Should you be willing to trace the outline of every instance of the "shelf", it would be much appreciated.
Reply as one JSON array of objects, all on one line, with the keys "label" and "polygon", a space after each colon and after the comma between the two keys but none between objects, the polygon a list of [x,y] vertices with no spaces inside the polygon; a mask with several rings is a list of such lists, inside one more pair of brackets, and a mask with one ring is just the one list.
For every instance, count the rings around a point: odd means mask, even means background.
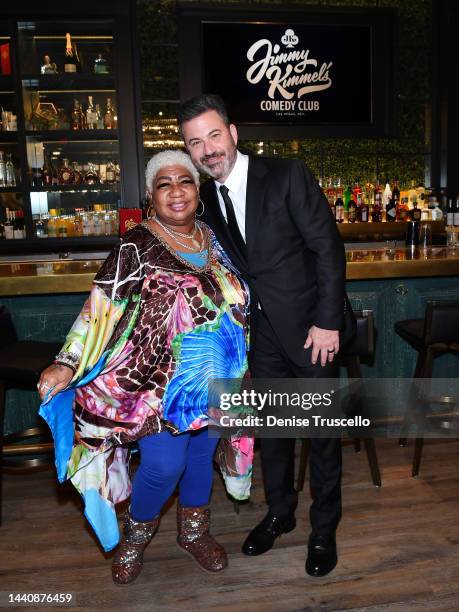
[{"label": "shelf", "polygon": [[12,186],[0,187],[0,193],[22,193],[23,190],[22,189],[20,186],[16,185],[17,186]]},{"label": "shelf", "polygon": [[83,141],[87,140],[94,141],[118,140],[118,129],[112,130],[36,130],[38,131],[30,130],[26,131],[26,136],[36,138],[43,141],[56,141],[60,142],[71,141]]},{"label": "shelf", "polygon": [[30,192],[83,192],[87,191],[96,192],[104,191],[111,192],[120,192],[120,183],[98,183],[91,185],[87,184],[71,185],[59,185],[39,187],[30,186]]},{"label": "shelf", "polygon": [[18,132],[16,131],[0,131],[0,143],[6,143],[17,142],[18,138]]},{"label": "shelf", "polygon": [[98,74],[92,73],[60,73],[47,75],[35,74],[27,74],[21,76],[23,87],[30,89],[38,89],[42,91],[46,91],[46,89],[57,90],[70,93],[72,88],[79,90],[88,90],[92,91],[105,90],[111,91],[115,94],[115,79],[113,75]]},{"label": "shelf", "polygon": [[0,254],[12,255],[16,253],[59,252],[65,252],[82,247],[86,249],[89,247],[94,248],[101,247],[109,251],[119,240],[119,236],[89,236],[86,237],[48,238],[32,238],[22,239],[0,240]]}]

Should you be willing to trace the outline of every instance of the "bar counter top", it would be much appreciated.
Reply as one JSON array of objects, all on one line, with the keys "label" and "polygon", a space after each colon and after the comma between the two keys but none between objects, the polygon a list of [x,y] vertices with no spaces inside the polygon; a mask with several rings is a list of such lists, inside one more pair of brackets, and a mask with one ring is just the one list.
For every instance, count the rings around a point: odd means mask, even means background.
[{"label": "bar counter top", "polygon": [[[441,246],[427,249],[388,248],[378,249],[354,249],[346,252],[347,266],[347,280],[364,280],[392,278],[459,276],[459,248],[449,249]],[[0,295],[5,296],[43,294],[84,293],[89,291],[94,277],[103,261],[94,259],[89,261],[77,260],[40,261],[0,263]]]}]

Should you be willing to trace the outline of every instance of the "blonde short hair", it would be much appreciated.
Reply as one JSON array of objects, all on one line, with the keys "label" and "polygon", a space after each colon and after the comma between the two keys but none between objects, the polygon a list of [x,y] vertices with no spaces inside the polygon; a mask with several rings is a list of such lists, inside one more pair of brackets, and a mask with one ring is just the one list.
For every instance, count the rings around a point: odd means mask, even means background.
[{"label": "blonde short hair", "polygon": [[199,173],[193,164],[189,155],[179,150],[166,150],[154,155],[149,161],[146,167],[145,174],[147,189],[151,189],[154,181],[160,169],[166,166],[177,165],[185,167],[191,174],[197,187],[199,188]]}]

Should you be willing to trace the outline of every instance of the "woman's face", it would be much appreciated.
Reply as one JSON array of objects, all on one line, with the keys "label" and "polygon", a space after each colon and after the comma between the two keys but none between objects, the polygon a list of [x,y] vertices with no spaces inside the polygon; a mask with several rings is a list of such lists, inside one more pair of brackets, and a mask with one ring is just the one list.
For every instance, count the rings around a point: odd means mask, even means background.
[{"label": "woman's face", "polygon": [[160,220],[167,224],[180,226],[194,221],[195,212],[198,205],[198,189],[190,172],[186,167],[179,165],[169,165],[161,168],[158,172],[153,182],[150,192],[154,209]]}]

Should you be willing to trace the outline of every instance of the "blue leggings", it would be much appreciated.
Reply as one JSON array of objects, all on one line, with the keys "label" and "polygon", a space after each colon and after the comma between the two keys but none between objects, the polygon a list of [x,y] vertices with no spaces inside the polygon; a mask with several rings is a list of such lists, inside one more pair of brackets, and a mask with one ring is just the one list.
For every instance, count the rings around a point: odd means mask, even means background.
[{"label": "blue leggings", "polygon": [[133,480],[130,513],[136,521],[148,521],[159,515],[161,509],[179,483],[179,502],[186,507],[193,507],[205,505],[209,502],[213,477],[212,459],[219,439],[209,437],[207,428],[172,436],[168,431],[143,437],[138,442],[141,454],[140,463]]}]

